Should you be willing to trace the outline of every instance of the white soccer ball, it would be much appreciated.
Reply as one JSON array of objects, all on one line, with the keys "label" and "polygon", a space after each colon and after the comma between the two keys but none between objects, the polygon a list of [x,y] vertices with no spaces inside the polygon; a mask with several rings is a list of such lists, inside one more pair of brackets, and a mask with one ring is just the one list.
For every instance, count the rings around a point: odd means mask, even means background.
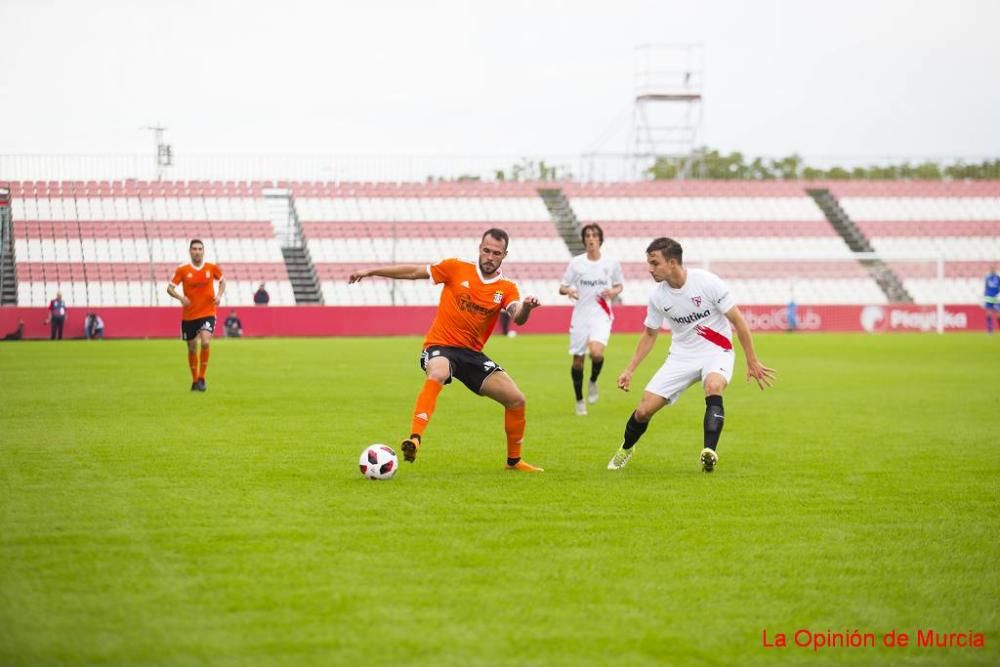
[{"label": "white soccer ball", "polygon": [[361,474],[371,480],[388,480],[394,476],[398,467],[398,461],[397,456],[393,449],[383,444],[377,443],[366,448],[361,454],[359,462]]}]

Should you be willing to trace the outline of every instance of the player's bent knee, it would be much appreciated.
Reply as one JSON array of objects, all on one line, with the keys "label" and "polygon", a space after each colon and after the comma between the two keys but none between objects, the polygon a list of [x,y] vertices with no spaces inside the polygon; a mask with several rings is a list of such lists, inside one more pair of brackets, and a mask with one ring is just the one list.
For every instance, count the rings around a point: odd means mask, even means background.
[{"label": "player's bent knee", "polygon": [[525,406],[526,402],[525,396],[519,392],[515,395],[513,395],[507,399],[504,403],[504,407],[513,409],[520,408]]},{"label": "player's bent knee", "polygon": [[704,381],[704,389],[706,395],[721,395],[728,384],[722,376],[713,373],[708,375]]},{"label": "player's bent knee", "polygon": [[446,371],[442,371],[428,370],[427,375],[427,379],[431,380],[443,385],[446,383],[449,377],[449,373]]},{"label": "player's bent knee", "polygon": [[634,413],[636,421],[643,423],[648,423],[652,418],[656,410],[652,410],[640,404],[635,410]]}]

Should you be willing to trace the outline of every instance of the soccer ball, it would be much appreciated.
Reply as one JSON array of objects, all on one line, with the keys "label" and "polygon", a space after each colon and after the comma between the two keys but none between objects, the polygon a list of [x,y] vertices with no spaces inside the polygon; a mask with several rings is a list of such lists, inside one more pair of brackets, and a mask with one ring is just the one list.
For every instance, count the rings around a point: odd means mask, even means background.
[{"label": "soccer ball", "polygon": [[393,477],[398,467],[398,459],[393,449],[383,444],[376,443],[366,448],[361,454],[359,462],[361,474],[371,480],[387,480]]}]

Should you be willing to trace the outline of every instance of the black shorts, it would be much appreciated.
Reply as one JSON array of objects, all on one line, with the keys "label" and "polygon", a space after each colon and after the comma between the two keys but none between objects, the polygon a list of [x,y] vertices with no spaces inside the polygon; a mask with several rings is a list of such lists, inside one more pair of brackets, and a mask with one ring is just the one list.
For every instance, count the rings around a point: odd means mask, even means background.
[{"label": "black shorts", "polygon": [[430,346],[423,351],[420,358],[420,368],[426,372],[427,362],[431,358],[442,356],[448,359],[450,364],[450,375],[445,384],[449,384],[454,376],[468,388],[476,394],[480,394],[480,390],[484,382],[490,375],[503,369],[484,354],[464,348],[440,346]]},{"label": "black shorts", "polygon": [[214,333],[216,318],[215,316],[211,316],[192,320],[182,320],[181,325],[182,338],[186,341],[194,340],[202,330],[208,331],[210,333]]}]

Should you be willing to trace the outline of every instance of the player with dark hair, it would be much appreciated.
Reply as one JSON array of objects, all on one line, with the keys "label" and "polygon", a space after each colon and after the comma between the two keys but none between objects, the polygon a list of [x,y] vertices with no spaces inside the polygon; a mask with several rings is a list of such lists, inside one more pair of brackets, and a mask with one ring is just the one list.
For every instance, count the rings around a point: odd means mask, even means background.
[{"label": "player with dark hair", "polygon": [[[177,266],[166,293],[183,304],[181,330],[183,339],[187,342],[189,367],[192,379],[191,391],[206,391],[205,379],[210,353],[210,346],[215,327],[217,308],[225,291],[226,282],[221,269],[216,265],[204,261],[205,250],[204,243],[198,239],[193,239],[189,246],[191,262]],[[183,285],[183,295],[177,293],[176,288]],[[219,282],[217,295],[215,291],[215,281]],[[200,355],[197,347],[200,342]]]},{"label": "player with dark hair", "polygon": [[608,469],[617,470],[626,466],[633,454],[635,445],[647,428],[650,420],[664,406],[674,404],[688,387],[701,380],[705,395],[704,440],[700,458],[703,472],[713,472],[718,461],[716,449],[724,423],[723,393],[731,379],[735,355],[732,342],[732,327],[736,330],[747,363],[747,381],[753,378],[761,389],[771,386],[775,376],[773,369],[764,366],[757,360],[749,327],[724,282],[710,271],[684,268],[682,246],[670,238],[657,238],[646,249],[648,271],[657,284],[649,299],[644,329],[632,359],[618,380],[618,387],[629,392],[633,373],[653,348],[662,325],[667,321],[672,332],[671,346],[666,360],[647,385],[638,406],[627,421],[622,444],[609,463]]},{"label": "player with dark hair", "polygon": [[429,279],[443,287],[435,319],[424,340],[420,363],[427,377],[417,398],[411,421],[410,436],[401,445],[404,459],[413,463],[421,445],[424,432],[434,412],[440,390],[455,377],[475,394],[488,397],[505,406],[505,427],[507,443],[506,469],[527,472],[542,472],[541,468],[530,465],[520,458],[525,427],[525,397],[509,375],[481,351],[493,331],[500,310],[507,310],[518,326],[526,323],[532,310],[540,305],[532,295],[522,299],[515,283],[503,276],[499,268],[507,254],[510,237],[502,230],[494,228],[484,233],[479,246],[478,262],[455,259],[445,259],[433,265],[392,265],[356,271],[348,278],[351,284],[372,276],[411,280]]},{"label": "player with dark hair", "polygon": [[614,318],[611,303],[623,290],[623,276],[620,263],[614,258],[603,256],[601,250],[604,240],[603,230],[598,224],[587,224],[581,231],[581,238],[587,251],[572,258],[566,270],[559,289],[560,294],[568,296],[574,305],[570,328],[570,343],[569,352],[573,357],[571,375],[576,401],[576,415],[587,415],[587,408],[583,398],[584,356],[589,352],[591,360],[591,370],[588,389],[588,402],[595,403],[598,399],[597,381],[603,366],[605,349],[608,343]]}]

